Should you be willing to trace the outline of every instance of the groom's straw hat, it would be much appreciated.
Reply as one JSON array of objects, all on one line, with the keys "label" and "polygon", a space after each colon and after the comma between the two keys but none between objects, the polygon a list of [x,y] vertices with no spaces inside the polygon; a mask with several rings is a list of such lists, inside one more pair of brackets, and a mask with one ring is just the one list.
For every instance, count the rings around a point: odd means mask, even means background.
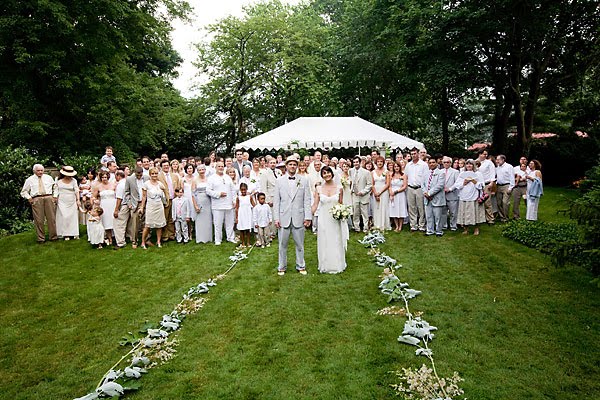
[{"label": "groom's straw hat", "polygon": [[289,164],[288,163],[293,161],[294,162],[299,163],[299,161],[295,156],[291,155],[286,158],[285,165]]}]

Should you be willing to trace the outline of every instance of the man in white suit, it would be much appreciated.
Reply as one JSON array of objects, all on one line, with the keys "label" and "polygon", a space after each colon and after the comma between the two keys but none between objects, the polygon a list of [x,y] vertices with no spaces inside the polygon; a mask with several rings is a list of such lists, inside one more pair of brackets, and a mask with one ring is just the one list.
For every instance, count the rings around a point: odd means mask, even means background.
[{"label": "man in white suit", "polygon": [[311,193],[309,189],[309,184],[307,179],[296,174],[298,163],[297,159],[293,157],[288,157],[285,163],[287,173],[281,177],[277,179],[273,201],[273,217],[275,226],[278,230],[279,248],[278,275],[283,276],[287,268],[287,251],[290,234],[292,235],[296,248],[296,268],[302,276],[307,274],[304,256],[304,239],[305,229],[310,226],[312,217],[311,210]]},{"label": "man in white suit", "polygon": [[421,187],[423,193],[426,218],[426,226],[427,228],[426,235],[430,236],[435,233],[439,238],[443,235],[442,224],[442,215],[443,209],[446,205],[446,200],[444,191],[445,177],[443,170],[438,169],[438,164],[435,158],[430,158],[428,161],[429,170],[423,180]]},{"label": "man in white suit", "polygon": [[368,231],[368,211],[370,199],[370,195],[372,186],[372,178],[370,173],[365,168],[361,167],[361,159],[359,156],[355,156],[353,160],[353,168],[349,170],[349,174],[352,184],[352,190],[353,222],[353,227],[356,232],[360,232],[360,220],[362,215],[364,232]]},{"label": "man in white suit", "polygon": [[458,197],[458,190],[452,189],[459,175],[459,171],[451,167],[452,163],[452,159],[445,155],[442,160],[443,168],[442,170],[445,176],[445,184],[444,189],[446,200],[446,207],[443,207],[442,220],[442,226],[445,230],[448,226],[448,214],[450,217],[449,221],[450,231],[457,231]]}]

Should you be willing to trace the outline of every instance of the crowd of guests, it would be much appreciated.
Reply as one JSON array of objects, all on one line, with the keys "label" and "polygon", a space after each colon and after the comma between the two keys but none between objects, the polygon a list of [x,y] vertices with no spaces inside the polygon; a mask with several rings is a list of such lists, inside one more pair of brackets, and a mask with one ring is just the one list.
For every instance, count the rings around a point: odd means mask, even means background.
[{"label": "crowd of guests", "polygon": [[[79,224],[86,225],[88,240],[99,249],[109,244],[121,249],[129,239],[132,247],[162,246],[165,241],[206,243],[241,242],[240,246],[269,246],[276,233],[273,223],[272,209],[277,179],[285,173],[284,155],[251,157],[247,152],[238,149],[233,157],[222,158],[213,152],[207,158],[191,157],[171,160],[166,153],[155,159],[145,156],[138,159],[135,166],[118,166],[111,147],[107,147],[97,169],[91,168],[77,178],[77,172],[71,166],[63,166],[56,181],[37,163],[33,168],[34,174],[26,180],[20,195],[31,203],[38,242],[45,242],[45,226],[47,222],[50,240],[79,238]],[[321,171],[327,165],[334,173],[334,180],[342,191],[342,202],[352,207],[352,216],[346,223],[357,232],[373,229],[401,231],[406,223],[412,232],[442,236],[445,230],[456,231],[460,226],[465,234],[479,234],[479,224],[509,221],[512,203],[512,218],[520,219],[520,201],[526,199],[526,220],[536,220],[539,200],[543,192],[541,163],[521,157],[517,166],[509,165],[504,155],[491,156],[482,149],[474,159],[453,158],[441,155],[429,156],[425,150],[413,148],[409,153],[398,152],[394,158],[381,156],[377,151],[350,159],[331,157],[318,151],[311,156],[291,155],[298,160],[298,175],[307,178],[314,193],[323,182]],[[318,214],[313,216],[312,230],[316,233],[318,229]],[[151,238],[155,230],[155,243]]]}]

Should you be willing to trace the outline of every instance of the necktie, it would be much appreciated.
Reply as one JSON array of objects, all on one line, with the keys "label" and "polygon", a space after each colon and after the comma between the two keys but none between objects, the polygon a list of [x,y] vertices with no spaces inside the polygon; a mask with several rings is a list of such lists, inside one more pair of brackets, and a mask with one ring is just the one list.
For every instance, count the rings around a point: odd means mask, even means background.
[{"label": "necktie", "polygon": [[277,175],[275,169],[272,170],[274,176],[275,176],[276,179],[277,177]]},{"label": "necktie", "polygon": [[296,178],[295,177],[291,177],[290,175],[289,180],[295,180]]},{"label": "necktie", "polygon": [[169,192],[170,198],[173,198],[174,196],[174,191],[172,182],[170,174],[166,174],[167,181]]},{"label": "necktie", "polygon": [[45,195],[46,193],[45,188],[44,186],[42,177],[38,177],[38,195]]},{"label": "necktie", "polygon": [[427,188],[429,191],[431,183],[433,177],[434,171],[435,170],[431,170],[430,176],[428,180],[428,184]]}]

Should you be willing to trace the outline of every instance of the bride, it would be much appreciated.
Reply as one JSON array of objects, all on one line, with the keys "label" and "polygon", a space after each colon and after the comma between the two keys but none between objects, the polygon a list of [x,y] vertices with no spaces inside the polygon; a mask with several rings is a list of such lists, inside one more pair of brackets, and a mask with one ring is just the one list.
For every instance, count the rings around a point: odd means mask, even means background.
[{"label": "bride", "polygon": [[319,219],[317,237],[318,263],[318,268],[321,273],[328,273],[335,274],[344,271],[346,267],[345,254],[349,235],[347,222],[334,219],[332,215],[329,211],[331,207],[343,201],[343,189],[340,185],[336,185],[333,178],[334,174],[330,167],[326,166],[321,169],[320,173],[324,183],[316,188],[312,209],[313,215],[318,208]]}]

